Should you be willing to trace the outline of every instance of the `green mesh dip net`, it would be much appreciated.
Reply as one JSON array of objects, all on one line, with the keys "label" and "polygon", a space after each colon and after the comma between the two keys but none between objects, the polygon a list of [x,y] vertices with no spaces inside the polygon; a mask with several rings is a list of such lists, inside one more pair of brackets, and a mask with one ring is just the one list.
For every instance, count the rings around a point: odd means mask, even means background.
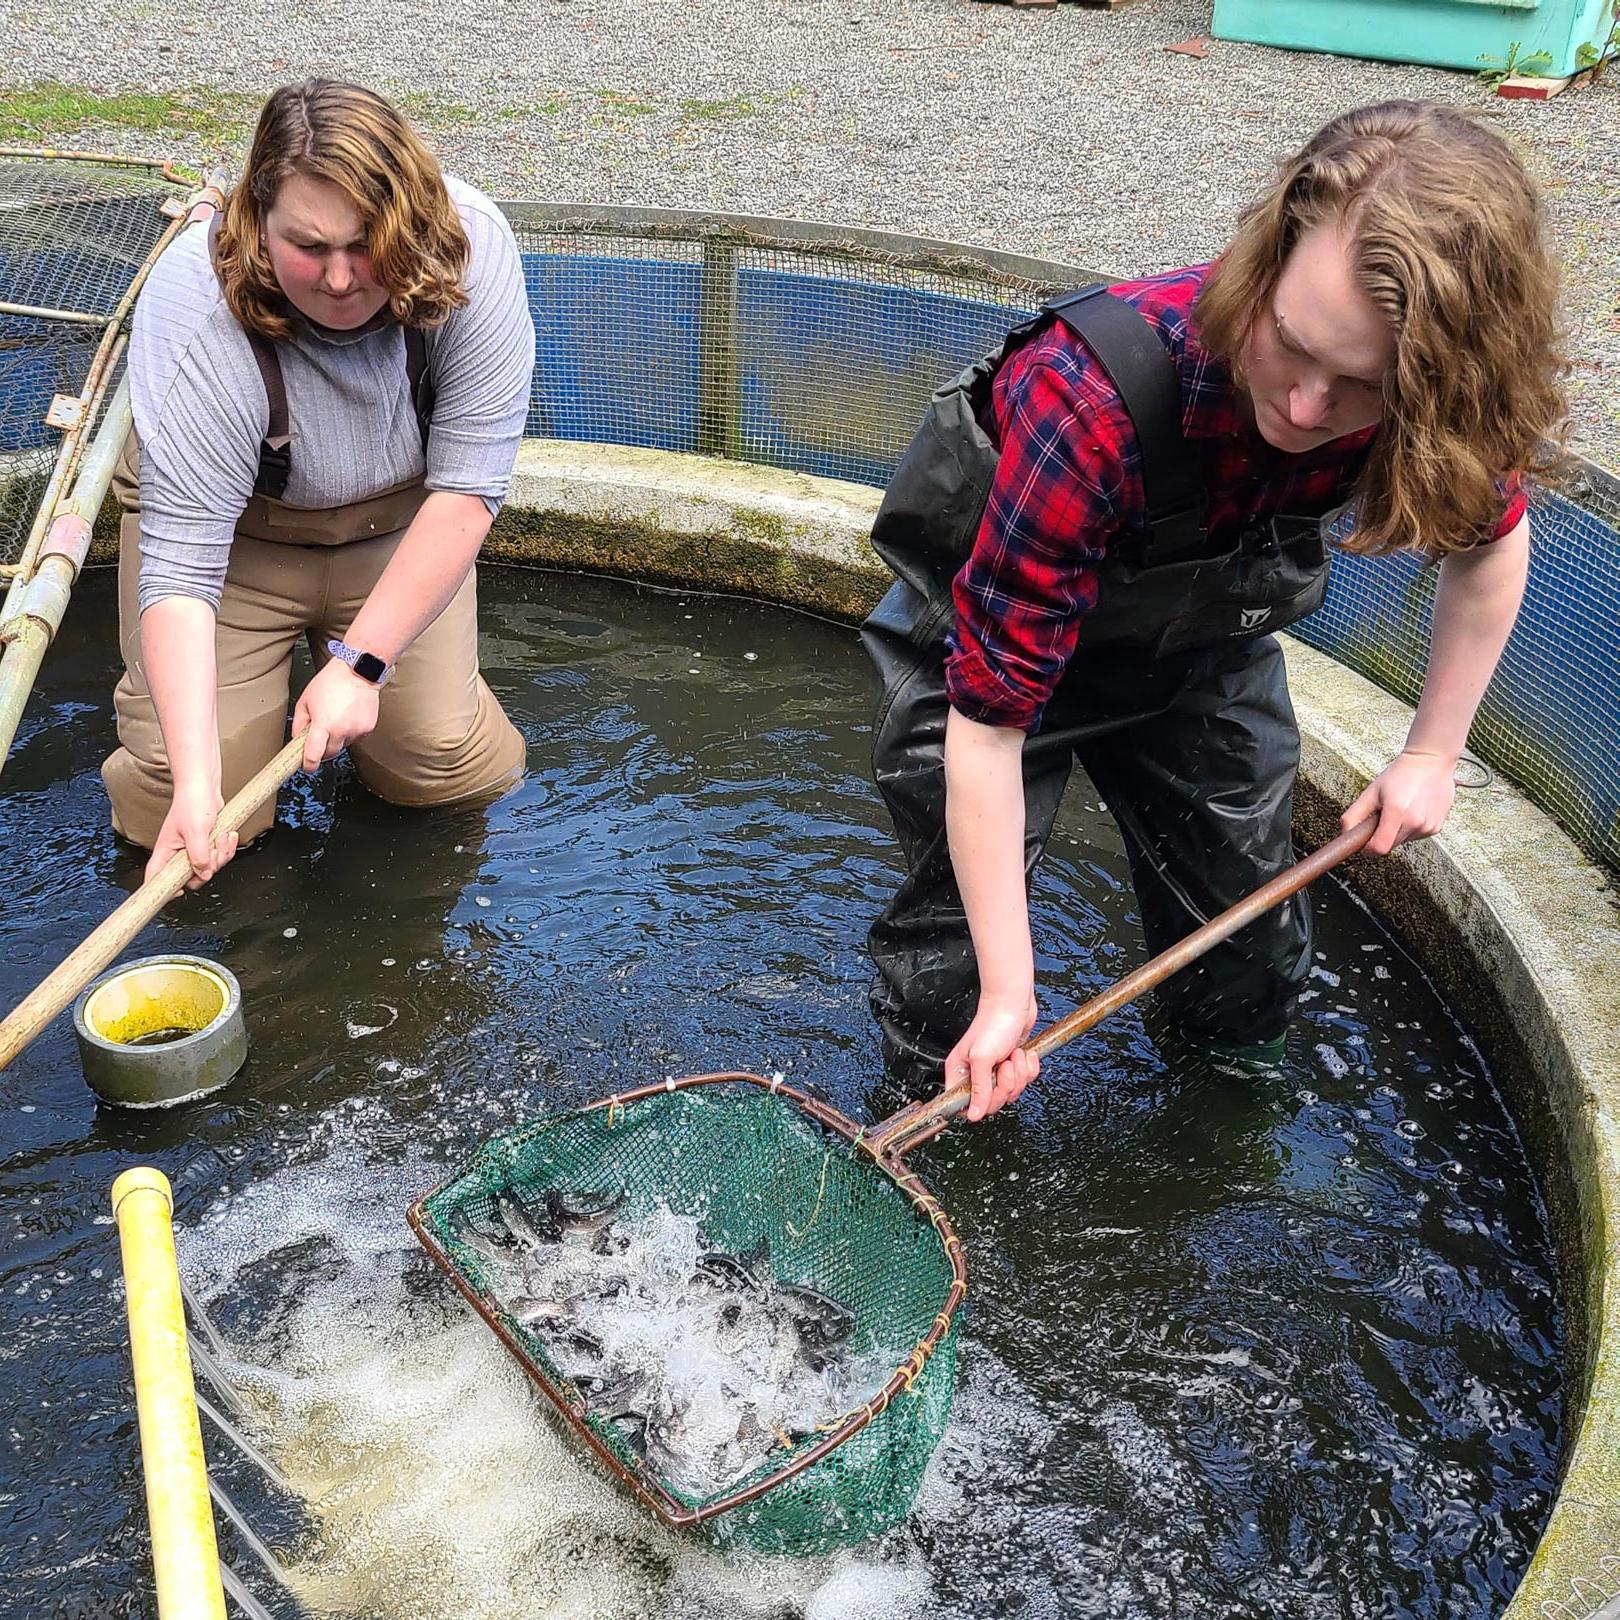
[{"label": "green mesh dip net", "polygon": [[[816,1100],[758,1076],[738,1074],[676,1079],[531,1124],[488,1141],[458,1174],[410,1209],[409,1221],[428,1251],[505,1343],[576,1434],[639,1499],[674,1528],[698,1528],[720,1544],[760,1551],[812,1554],[870,1539],[905,1518],[948,1417],[954,1388],[956,1311],[967,1288],[961,1246],[941,1206],[902,1162],[901,1153],[934,1130],[906,1137],[894,1120],[868,1133]],[[578,1373],[568,1376],[547,1323],[528,1325],[515,1314],[497,1257],[477,1234],[497,1227],[514,1202],[532,1212],[582,1189],[615,1189],[614,1221],[625,1229],[669,1211],[692,1219],[721,1258],[768,1252],[771,1271],[807,1297],[836,1303],[867,1368],[883,1367],[881,1375],[850,1381],[847,1408],[802,1433],[776,1431],[763,1462],[705,1496],[677,1482],[607,1413],[596,1409]]]}]

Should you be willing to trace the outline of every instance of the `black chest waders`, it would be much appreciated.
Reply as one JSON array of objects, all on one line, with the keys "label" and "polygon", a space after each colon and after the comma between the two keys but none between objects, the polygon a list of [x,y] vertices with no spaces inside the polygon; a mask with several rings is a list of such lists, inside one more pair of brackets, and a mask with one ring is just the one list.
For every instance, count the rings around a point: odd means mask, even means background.
[{"label": "black chest waders", "polygon": [[[1196,449],[1183,437],[1179,375],[1152,326],[1127,303],[1094,286],[1059,298],[939,390],[885,493],[871,539],[897,578],[862,630],[884,685],[874,729],[874,777],[891,813],[909,871],[869,936],[876,972],[871,995],[892,1079],[911,1095],[940,1083],[940,1065],[974,1015],[979,973],[944,835],[945,638],[955,619],[951,585],[975,544],[1000,454],[986,430],[993,376],[1006,357],[1054,318],[1082,339],[1112,381],[1137,431],[1145,520],[1098,568],[1098,604],[1082,621],[1076,653],[1023,752],[1026,870],[1032,874],[1047,841],[1072,764],[1078,759],[1121,827],[1150,950],[1158,953],[1291,863],[1291,796],[1299,745],[1278,645],[1269,632],[1314,612],[1326,592],[1327,562],[1321,515],[1282,516],[1243,527],[1235,544],[1213,548],[1204,525],[1207,499]],[[1309,904],[1302,895],[1231,940],[1157,992],[1171,1019],[1195,1040],[1247,1047],[1276,1042],[1310,963]]]}]

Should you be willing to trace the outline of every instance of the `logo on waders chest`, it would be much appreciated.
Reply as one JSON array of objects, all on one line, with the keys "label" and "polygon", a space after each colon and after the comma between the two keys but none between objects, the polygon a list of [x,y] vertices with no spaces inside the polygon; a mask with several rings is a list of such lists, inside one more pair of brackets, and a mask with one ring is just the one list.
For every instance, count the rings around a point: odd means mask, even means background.
[{"label": "logo on waders chest", "polygon": [[1240,608],[1240,629],[1245,630],[1256,629],[1266,621],[1273,613],[1273,608],[1268,606]]}]

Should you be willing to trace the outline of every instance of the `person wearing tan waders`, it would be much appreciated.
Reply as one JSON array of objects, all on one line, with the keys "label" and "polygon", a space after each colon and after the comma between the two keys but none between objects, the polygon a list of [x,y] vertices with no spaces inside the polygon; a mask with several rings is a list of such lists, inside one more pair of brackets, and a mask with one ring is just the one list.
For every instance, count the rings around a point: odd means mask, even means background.
[{"label": "person wearing tan waders", "polygon": [[[440,806],[493,797],[521,776],[525,744],[478,673],[474,561],[508,486],[528,407],[535,344],[518,251],[505,220],[486,196],[448,176],[391,104],[357,85],[315,80],[275,91],[261,112],[244,174],[210,229],[187,229],[163,255],[136,303],[129,364],[135,428],[117,484],[123,505],[119,618],[126,671],[114,694],[120,747],[102,765],[116,832],[153,851],[147,874],[184,848],[201,883],[234,854],[235,834],[210,843],[219,808],[284,742],[293,649],[305,637],[317,668],[295,706],[294,730],[307,726],[306,770],[348,748],[363,783],[397,805]],[[250,841],[271,825],[269,808],[241,832]]]},{"label": "person wearing tan waders", "polygon": [[[1411,550],[1435,565],[1429,667],[1406,746],[1346,811],[1346,827],[1377,813],[1372,854],[1438,831],[1452,807],[1454,768],[1523,596],[1530,541],[1518,471],[1536,466],[1563,413],[1555,332],[1556,284],[1535,189],[1505,141],[1456,109],[1397,101],[1341,114],[1284,164],[1215,262],[1062,296],[941,390],[887,490],[872,537],[898,578],[862,632],[884,683],[874,734],[874,770],[905,854],[908,875],[871,932],[874,1007],[892,1080],[909,1093],[970,1082],[974,1120],[1014,1100],[1039,1071],[1021,1044],[1038,1017],[1027,891],[1073,765],[1083,768],[1123,835],[1149,951],[1157,955],[1291,864],[1291,799],[1300,746],[1275,631],[1317,610],[1328,582],[1324,517],[1354,502],[1344,549],[1371,555]],[[1158,991],[1167,1019],[1195,1046],[1230,1066],[1273,1063],[1313,954],[1303,894],[1216,947]]]}]

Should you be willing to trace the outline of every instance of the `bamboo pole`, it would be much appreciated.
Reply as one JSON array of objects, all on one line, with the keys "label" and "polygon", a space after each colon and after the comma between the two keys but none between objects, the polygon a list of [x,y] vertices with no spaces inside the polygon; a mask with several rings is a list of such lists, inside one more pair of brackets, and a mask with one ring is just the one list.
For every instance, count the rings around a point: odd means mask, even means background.
[{"label": "bamboo pole", "polygon": [[101,314],[52,307],[0,302],[0,314],[89,325],[100,328],[107,323],[108,317]]},{"label": "bamboo pole", "polygon": [[81,163],[155,170],[161,177],[182,184],[195,183],[195,176],[177,168],[172,159],[153,158],[99,153],[65,149],[18,147],[19,146],[0,146],[0,158],[30,158],[51,159]]},{"label": "bamboo pole", "polygon": [[152,1167],[126,1169],[113,1183],[110,1200],[119,1232],[158,1608],[162,1620],[225,1620],[226,1613],[214,1521],[188,1349],[172,1224],[173,1193],[165,1176]]}]

